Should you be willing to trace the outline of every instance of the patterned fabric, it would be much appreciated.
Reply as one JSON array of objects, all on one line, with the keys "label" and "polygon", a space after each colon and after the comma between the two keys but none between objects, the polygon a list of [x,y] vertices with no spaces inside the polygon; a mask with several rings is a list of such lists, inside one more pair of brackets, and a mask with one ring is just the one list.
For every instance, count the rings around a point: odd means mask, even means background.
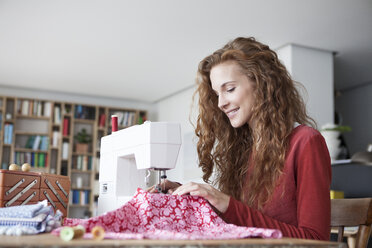
[{"label": "patterned fabric", "polygon": [[46,231],[49,232],[53,229],[59,227],[61,220],[62,214],[58,209],[56,214],[54,214],[53,208],[47,204],[47,200],[45,200],[36,204],[19,206],[14,206],[10,207],[0,208],[0,235],[19,235],[34,234]]},{"label": "patterned fabric", "polygon": [[[105,230],[105,238],[118,239],[187,239],[191,240],[200,239],[232,239],[252,237],[273,238],[280,238],[282,235],[279,230],[256,228],[252,227],[241,227],[225,223],[213,210],[209,204],[204,198],[193,196],[175,196],[167,194],[153,194],[146,192],[142,189],[138,189],[134,197],[128,202],[118,209],[90,219],[75,219],[67,218],[63,221],[65,226],[83,225],[89,233],[95,225],[102,226]],[[55,235],[59,234],[60,228],[53,231]],[[87,233],[85,238],[91,237],[91,234]]]}]

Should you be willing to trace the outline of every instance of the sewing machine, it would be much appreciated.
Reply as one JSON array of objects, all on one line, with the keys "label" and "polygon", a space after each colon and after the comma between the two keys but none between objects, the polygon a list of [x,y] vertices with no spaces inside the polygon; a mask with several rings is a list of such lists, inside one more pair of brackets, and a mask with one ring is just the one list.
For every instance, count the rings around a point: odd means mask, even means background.
[{"label": "sewing machine", "polygon": [[156,170],[159,174],[159,184],[162,179],[166,178],[165,171],[174,168],[176,163],[181,143],[181,139],[180,124],[176,123],[162,122],[151,122],[147,121],[143,124],[134,126],[114,132],[110,135],[102,137],[101,142],[100,172],[99,175],[100,191],[98,201],[98,215],[102,214],[108,211],[114,210],[121,206],[126,202],[131,199],[138,187],[146,189],[149,185],[149,170]]}]

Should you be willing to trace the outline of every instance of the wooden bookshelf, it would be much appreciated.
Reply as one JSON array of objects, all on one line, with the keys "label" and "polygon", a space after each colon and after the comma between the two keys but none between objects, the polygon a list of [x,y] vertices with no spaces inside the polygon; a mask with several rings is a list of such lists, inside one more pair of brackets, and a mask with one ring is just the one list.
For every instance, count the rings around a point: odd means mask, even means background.
[{"label": "wooden bookshelf", "polygon": [[[119,129],[142,123],[147,119],[147,112],[143,110],[130,109],[48,100],[17,97],[0,96],[0,165],[1,169],[7,169],[10,164],[15,163],[21,165],[26,162],[32,164],[32,171],[51,173],[69,176],[71,181],[71,186],[68,216],[75,218],[83,218],[92,215],[95,211],[95,201],[98,196],[97,188],[99,168],[100,152],[100,139],[111,133],[111,115],[116,113],[120,117]],[[76,134],[84,128],[91,138],[87,151],[77,151],[77,145]],[[39,139],[40,145],[34,140]]]}]

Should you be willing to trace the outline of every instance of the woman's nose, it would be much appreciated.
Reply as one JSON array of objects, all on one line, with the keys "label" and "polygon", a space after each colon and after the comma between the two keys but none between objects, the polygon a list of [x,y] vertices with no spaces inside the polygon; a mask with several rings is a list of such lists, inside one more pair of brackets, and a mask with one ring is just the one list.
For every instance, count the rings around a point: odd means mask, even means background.
[{"label": "woman's nose", "polygon": [[225,108],[228,104],[228,102],[226,98],[222,95],[220,95],[218,99],[218,107],[222,110],[226,109]]}]

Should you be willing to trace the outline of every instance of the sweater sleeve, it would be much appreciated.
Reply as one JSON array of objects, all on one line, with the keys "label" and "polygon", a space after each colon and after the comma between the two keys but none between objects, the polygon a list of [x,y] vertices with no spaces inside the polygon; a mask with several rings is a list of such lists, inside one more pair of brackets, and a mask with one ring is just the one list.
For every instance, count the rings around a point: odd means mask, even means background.
[{"label": "sweater sleeve", "polygon": [[227,222],[242,226],[250,226],[263,228],[278,229],[282,231],[284,237],[288,237],[312,239],[329,240],[330,230],[330,197],[329,193],[331,178],[331,171],[329,154],[326,145],[322,136],[319,134],[310,137],[300,150],[296,156],[297,169],[295,170],[297,209],[292,210],[297,212],[297,225],[291,225],[287,223],[279,221],[266,215],[261,212],[251,208],[243,203],[231,197],[227,211],[222,216]]}]

